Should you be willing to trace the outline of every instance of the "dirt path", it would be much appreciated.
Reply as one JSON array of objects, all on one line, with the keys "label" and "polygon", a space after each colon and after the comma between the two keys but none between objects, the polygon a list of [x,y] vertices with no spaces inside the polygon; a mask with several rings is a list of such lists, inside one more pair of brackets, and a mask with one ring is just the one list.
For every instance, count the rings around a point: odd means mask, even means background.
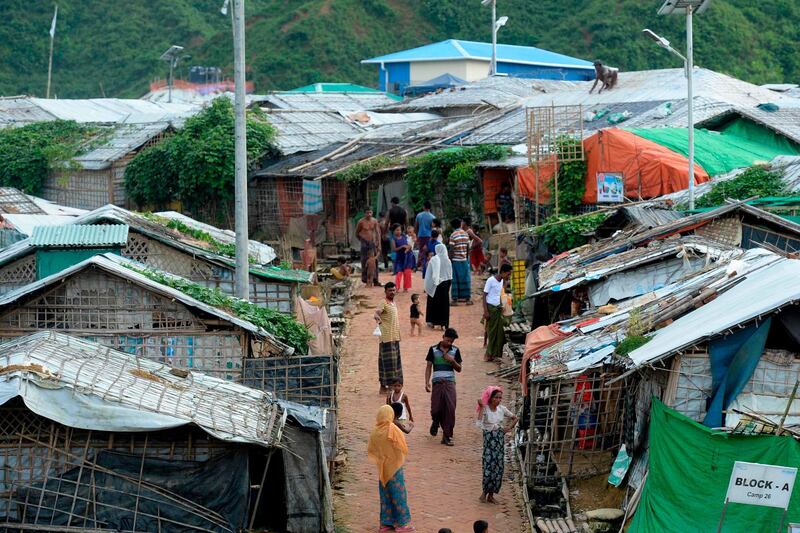
[{"label": "dirt path", "polygon": [[[456,533],[471,533],[474,520],[483,519],[489,521],[492,531],[511,533],[525,531],[515,481],[509,481],[510,466],[506,464],[506,477],[496,505],[480,503],[482,436],[473,423],[475,403],[484,387],[495,382],[485,373],[496,368],[496,364],[483,362],[483,331],[480,323],[481,305],[458,306],[451,309],[451,325],[461,335],[456,344],[462,352],[464,370],[457,378],[458,406],[453,448],[440,445],[440,437],[430,437],[430,400],[424,388],[425,357],[429,346],[441,339],[441,332],[423,329],[423,337],[408,337],[409,292],[397,296],[402,328],[401,348],[405,385],[415,419],[415,429],[407,437],[410,452],[405,467],[412,521],[419,532],[436,532],[443,527],[449,527]],[[371,316],[384,295],[381,288],[363,288],[356,293],[361,299],[360,312],[352,319],[341,362],[340,409],[340,447],[347,452],[347,463],[341,475],[336,497],[337,522],[346,531],[357,533],[378,530],[379,508],[376,468],[366,458],[366,445],[377,410],[386,400],[378,394],[377,367],[377,340],[372,334],[375,324]],[[419,273],[414,276],[414,292],[420,292],[423,309],[425,300]],[[381,281],[388,281],[390,277],[383,275]]]}]

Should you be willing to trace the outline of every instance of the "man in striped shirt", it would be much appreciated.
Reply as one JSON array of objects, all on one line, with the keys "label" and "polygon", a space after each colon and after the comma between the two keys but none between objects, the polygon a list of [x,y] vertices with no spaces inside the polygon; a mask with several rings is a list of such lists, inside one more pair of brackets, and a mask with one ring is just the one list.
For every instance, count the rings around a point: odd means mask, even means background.
[{"label": "man in striped shirt", "polygon": [[468,256],[470,243],[470,236],[464,228],[462,219],[453,219],[451,223],[453,230],[450,236],[449,241],[451,248],[451,256],[453,275],[451,290],[452,305],[456,305],[460,302],[464,302],[468,305],[472,304],[471,295],[471,288],[470,269],[468,260]]},{"label": "man in striped shirt", "polygon": [[458,337],[456,330],[452,328],[446,328],[441,341],[436,345],[430,347],[426,359],[425,383],[426,391],[431,393],[431,410],[432,424],[430,428],[430,434],[436,437],[440,425],[443,431],[442,444],[449,446],[453,446],[452,438],[456,419],[456,412],[457,398],[455,380],[455,374],[462,371],[462,357],[459,349],[453,344]]}]

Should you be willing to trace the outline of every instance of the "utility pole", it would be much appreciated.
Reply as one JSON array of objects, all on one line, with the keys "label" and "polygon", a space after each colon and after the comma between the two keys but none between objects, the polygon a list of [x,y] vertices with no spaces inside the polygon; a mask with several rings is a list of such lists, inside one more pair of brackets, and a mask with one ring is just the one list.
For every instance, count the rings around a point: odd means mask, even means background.
[{"label": "utility pole", "polygon": [[498,32],[496,13],[496,0],[492,0],[492,49],[491,70],[490,75],[494,77],[497,73],[497,56],[496,52],[497,46],[497,30]]},{"label": "utility pole", "polygon": [[688,145],[689,171],[689,181],[688,185],[689,193],[689,209],[693,210],[695,206],[695,184],[694,171],[695,173],[694,140],[693,105],[693,6],[689,5],[686,9],[687,59],[687,81],[688,115]]},{"label": "utility pole", "polygon": [[49,34],[50,34],[49,58],[48,67],[48,71],[46,93],[46,98],[50,99],[51,81],[52,65],[54,46],[54,40],[57,18],[58,6],[56,4]]},{"label": "utility pole", "polygon": [[235,217],[236,251],[235,290],[236,296],[249,301],[249,253],[247,183],[247,168],[245,98],[245,39],[244,16],[244,0],[232,0],[233,4],[235,108]]}]

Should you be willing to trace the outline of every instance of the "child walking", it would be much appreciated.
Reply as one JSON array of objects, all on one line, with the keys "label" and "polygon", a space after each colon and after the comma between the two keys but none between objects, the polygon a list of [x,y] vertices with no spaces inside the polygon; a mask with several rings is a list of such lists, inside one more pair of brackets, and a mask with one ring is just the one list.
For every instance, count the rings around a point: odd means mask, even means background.
[{"label": "child walking", "polygon": [[420,337],[421,335],[421,327],[422,323],[421,318],[421,313],[419,307],[419,294],[415,293],[411,295],[410,317],[411,331],[410,336],[414,336],[415,326]]},{"label": "child walking", "polygon": [[413,423],[413,416],[410,405],[410,402],[403,388],[403,380],[397,379],[391,385],[388,392],[386,402],[387,405],[391,405],[395,403],[399,403],[403,406],[402,413],[396,418],[401,421],[408,421]]}]

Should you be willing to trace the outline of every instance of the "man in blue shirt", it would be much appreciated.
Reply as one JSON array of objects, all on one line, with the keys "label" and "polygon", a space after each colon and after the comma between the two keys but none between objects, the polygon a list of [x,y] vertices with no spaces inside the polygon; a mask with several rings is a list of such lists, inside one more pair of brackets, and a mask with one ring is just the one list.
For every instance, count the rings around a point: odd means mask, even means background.
[{"label": "man in blue shirt", "polygon": [[453,344],[458,337],[456,330],[452,328],[446,328],[441,341],[436,345],[430,347],[426,359],[427,363],[425,375],[426,391],[431,393],[431,408],[432,424],[430,430],[431,436],[436,436],[440,425],[443,431],[442,444],[453,447],[452,439],[456,417],[456,406],[457,402],[455,380],[455,373],[462,371],[462,357],[459,349]]},{"label": "man in blue shirt", "polygon": [[417,214],[415,221],[415,227],[417,238],[421,266],[424,278],[424,274],[427,262],[427,252],[431,251],[428,246],[431,236],[432,223],[435,218],[431,211],[431,202],[426,200],[423,205],[423,211]]}]

